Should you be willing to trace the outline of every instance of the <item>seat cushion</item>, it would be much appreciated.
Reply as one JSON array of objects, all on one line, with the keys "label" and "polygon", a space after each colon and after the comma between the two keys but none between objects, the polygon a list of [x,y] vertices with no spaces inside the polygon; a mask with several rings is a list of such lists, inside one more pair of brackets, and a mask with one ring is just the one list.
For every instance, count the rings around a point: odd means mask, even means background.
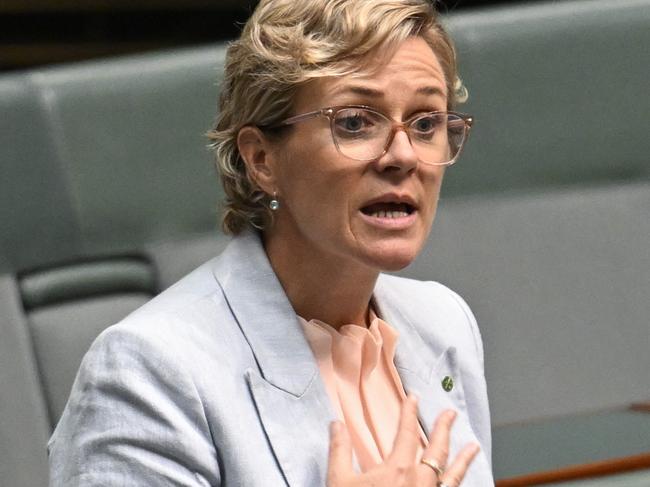
[{"label": "seat cushion", "polygon": [[30,313],[28,318],[45,397],[48,405],[51,424],[56,424],[65,406],[72,385],[83,356],[99,333],[109,326],[117,322],[149,300],[152,295],[141,293],[130,293],[90,298],[41,308]]},{"label": "seat cushion", "polygon": [[50,426],[28,328],[20,300],[20,296],[17,284],[13,276],[0,274],[0,484],[10,486],[47,486],[47,456],[45,446],[50,433]]}]

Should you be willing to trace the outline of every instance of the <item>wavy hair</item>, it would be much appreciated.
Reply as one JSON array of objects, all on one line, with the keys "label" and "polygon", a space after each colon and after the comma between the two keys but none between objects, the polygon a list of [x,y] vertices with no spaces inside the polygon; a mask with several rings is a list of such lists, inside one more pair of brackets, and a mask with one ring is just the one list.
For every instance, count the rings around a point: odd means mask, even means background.
[{"label": "wavy hair", "polygon": [[[225,193],[222,227],[227,234],[238,234],[248,226],[263,230],[271,222],[272,216],[268,206],[269,197],[250,178],[237,147],[238,132],[244,125],[271,126],[289,115],[296,91],[302,85],[315,78],[364,74],[380,68],[375,60],[371,65],[369,54],[381,53],[388,60],[403,41],[412,35],[422,37],[430,46],[440,62],[446,79],[449,110],[467,98],[467,92],[458,76],[455,52],[452,41],[440,23],[438,13],[429,0],[261,0],[254,12],[245,25],[239,39],[229,45],[219,103],[219,111],[214,127],[208,134]],[[279,134],[267,133],[271,137]]]}]

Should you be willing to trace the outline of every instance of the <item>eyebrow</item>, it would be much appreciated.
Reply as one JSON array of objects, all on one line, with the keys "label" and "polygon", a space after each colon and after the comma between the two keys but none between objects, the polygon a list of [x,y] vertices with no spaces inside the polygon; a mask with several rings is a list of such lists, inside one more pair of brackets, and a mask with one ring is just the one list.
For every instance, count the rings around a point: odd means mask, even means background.
[{"label": "eyebrow", "polygon": [[433,86],[425,86],[418,88],[416,92],[419,94],[430,95],[436,95],[444,97],[445,96],[443,90],[437,87]]},{"label": "eyebrow", "polygon": [[[384,98],[384,92],[371,88],[355,85],[349,85],[341,88],[340,90],[336,90],[337,93],[350,93],[375,98]],[[421,86],[416,91],[417,94],[431,95],[435,95],[443,97],[445,96],[443,90],[434,86]]]},{"label": "eyebrow", "polygon": [[350,93],[370,97],[381,98],[385,95],[382,91],[362,86],[354,85],[343,86],[340,90],[335,90],[339,93]]}]

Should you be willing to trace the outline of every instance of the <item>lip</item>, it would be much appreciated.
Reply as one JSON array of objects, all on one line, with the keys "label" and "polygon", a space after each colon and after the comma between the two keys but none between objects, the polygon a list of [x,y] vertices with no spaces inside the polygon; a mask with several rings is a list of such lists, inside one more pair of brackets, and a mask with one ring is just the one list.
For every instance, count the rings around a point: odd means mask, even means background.
[{"label": "lip", "polygon": [[412,226],[415,222],[417,218],[417,210],[415,210],[409,215],[402,217],[395,218],[371,216],[359,211],[359,213],[364,221],[374,227],[383,229],[394,230],[404,230]]},{"label": "lip", "polygon": [[359,209],[375,204],[380,203],[404,203],[409,205],[413,207],[415,211],[419,210],[419,207],[415,199],[408,194],[404,193],[392,193],[386,193],[382,195],[363,203]]},{"label": "lip", "polygon": [[[414,198],[407,194],[387,193],[365,202],[358,210],[363,220],[370,225],[377,228],[392,230],[403,230],[412,226],[417,219],[419,208]],[[413,211],[409,214],[405,216],[396,218],[374,216],[365,214],[362,210],[362,208],[378,203],[390,203],[407,204],[412,207]]]}]

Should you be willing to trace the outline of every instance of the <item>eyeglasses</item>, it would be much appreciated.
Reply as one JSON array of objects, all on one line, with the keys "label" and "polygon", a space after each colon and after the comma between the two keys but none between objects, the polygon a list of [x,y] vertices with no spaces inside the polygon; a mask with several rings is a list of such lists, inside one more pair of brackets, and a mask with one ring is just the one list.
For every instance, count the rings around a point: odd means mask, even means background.
[{"label": "eyeglasses", "polygon": [[276,128],[290,125],[320,116],[327,117],[330,121],[331,134],[335,145],[340,154],[351,159],[366,162],[378,159],[387,152],[397,131],[402,129],[406,132],[414,151],[420,162],[425,164],[443,166],[455,163],[459,155],[473,123],[473,117],[455,112],[432,112],[420,113],[403,122],[396,122],[377,110],[363,105],[348,105],[323,108],[319,110],[290,117],[269,128]]}]

